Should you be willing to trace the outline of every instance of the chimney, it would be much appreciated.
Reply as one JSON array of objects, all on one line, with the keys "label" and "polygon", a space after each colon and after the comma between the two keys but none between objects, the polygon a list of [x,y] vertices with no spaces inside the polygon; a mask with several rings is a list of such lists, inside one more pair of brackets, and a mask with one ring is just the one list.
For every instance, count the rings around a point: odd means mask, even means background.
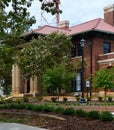
[{"label": "chimney", "polygon": [[104,21],[112,25],[113,27],[114,25],[114,4],[111,5],[104,8]]},{"label": "chimney", "polygon": [[69,21],[63,21],[59,23],[58,26],[59,28],[68,29],[69,27]]}]

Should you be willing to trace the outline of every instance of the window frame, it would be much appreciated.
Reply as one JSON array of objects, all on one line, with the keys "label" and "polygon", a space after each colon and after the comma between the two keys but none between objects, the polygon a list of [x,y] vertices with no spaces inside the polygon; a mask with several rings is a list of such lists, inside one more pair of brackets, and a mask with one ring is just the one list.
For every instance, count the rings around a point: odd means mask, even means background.
[{"label": "window frame", "polygon": [[106,54],[111,52],[111,43],[109,42],[103,42],[103,54]]}]

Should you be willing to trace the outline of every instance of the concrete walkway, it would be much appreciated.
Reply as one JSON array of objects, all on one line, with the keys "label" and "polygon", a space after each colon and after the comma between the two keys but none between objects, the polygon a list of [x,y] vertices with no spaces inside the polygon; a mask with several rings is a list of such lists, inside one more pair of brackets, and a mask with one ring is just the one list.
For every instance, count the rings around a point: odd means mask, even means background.
[{"label": "concrete walkway", "polygon": [[22,124],[12,123],[0,123],[0,130],[46,130],[46,129],[35,127]]}]

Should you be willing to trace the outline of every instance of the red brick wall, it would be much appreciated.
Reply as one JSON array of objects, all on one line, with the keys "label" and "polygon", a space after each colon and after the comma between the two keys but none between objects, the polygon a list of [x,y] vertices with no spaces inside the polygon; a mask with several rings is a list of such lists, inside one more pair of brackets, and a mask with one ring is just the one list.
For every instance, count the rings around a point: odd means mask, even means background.
[{"label": "red brick wall", "polygon": [[[103,68],[107,68],[108,66],[108,64],[104,64],[99,66],[98,64],[98,60],[102,59],[103,57],[98,56],[102,54],[103,54],[103,42],[110,42],[111,44],[111,52],[114,52],[114,42],[113,40],[109,40],[108,38],[108,34],[106,39],[106,36],[104,40],[104,38],[96,37],[92,39],[93,46],[92,47],[92,73],[94,74],[98,69]],[[90,46],[89,42],[90,42],[87,38],[86,40],[85,38],[86,42],[84,49],[84,56],[86,63],[87,67],[86,65],[86,71],[85,69],[84,75],[85,81],[89,78],[90,74],[90,66],[91,68],[90,61]],[[114,58],[114,55],[110,55],[110,56],[105,57],[105,59],[112,58]],[[79,40],[77,43],[77,41],[74,43],[79,44]]]}]

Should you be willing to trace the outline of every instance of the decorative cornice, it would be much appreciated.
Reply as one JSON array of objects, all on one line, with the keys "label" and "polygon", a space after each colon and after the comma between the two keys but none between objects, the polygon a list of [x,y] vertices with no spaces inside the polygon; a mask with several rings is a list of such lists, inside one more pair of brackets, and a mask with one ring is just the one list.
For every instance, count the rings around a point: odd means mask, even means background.
[{"label": "decorative cornice", "polygon": [[104,13],[105,13],[109,12],[114,11],[114,4],[113,4],[109,6],[106,6],[104,9]]}]

